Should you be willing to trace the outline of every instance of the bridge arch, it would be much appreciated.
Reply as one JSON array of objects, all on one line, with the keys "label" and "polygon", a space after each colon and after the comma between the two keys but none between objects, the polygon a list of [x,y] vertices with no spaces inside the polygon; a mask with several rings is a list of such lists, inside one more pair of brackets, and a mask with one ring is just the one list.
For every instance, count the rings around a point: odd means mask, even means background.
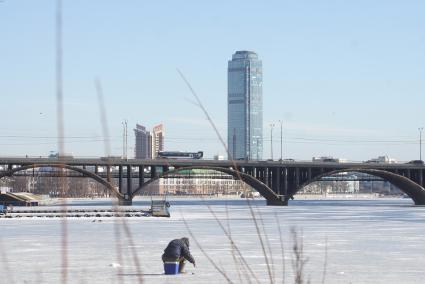
[{"label": "bridge arch", "polygon": [[415,205],[425,205],[425,188],[408,178],[398,174],[384,170],[375,169],[353,168],[349,168],[347,169],[340,169],[328,172],[318,175],[302,184],[296,190],[293,195],[294,195],[300,190],[307,185],[320,180],[323,177],[329,176],[340,173],[345,172],[356,172],[363,173],[379,177],[389,182],[394,185],[398,188],[405,193],[414,201]]},{"label": "bridge arch", "polygon": [[30,164],[32,165],[27,165],[16,168],[11,169],[3,173],[0,173],[0,179],[6,176],[11,176],[15,173],[17,172],[35,168],[48,167],[58,168],[62,168],[78,172],[82,174],[87,177],[91,178],[103,185],[111,191],[114,195],[120,199],[124,198],[122,194],[110,183],[101,177],[87,170],[76,167],[71,166],[64,164]]},{"label": "bridge arch", "polygon": [[227,174],[241,180],[245,183],[250,186],[257,191],[266,199],[269,204],[280,203],[282,198],[272,191],[268,186],[252,176],[242,172],[236,171],[230,168],[217,167],[203,166],[191,166],[189,167],[183,167],[179,168],[169,171],[165,172],[157,177],[151,179],[138,188],[133,192],[133,196],[147,186],[152,183],[162,178],[166,178],[168,174],[169,175],[177,173],[180,171],[198,169],[213,170]]}]

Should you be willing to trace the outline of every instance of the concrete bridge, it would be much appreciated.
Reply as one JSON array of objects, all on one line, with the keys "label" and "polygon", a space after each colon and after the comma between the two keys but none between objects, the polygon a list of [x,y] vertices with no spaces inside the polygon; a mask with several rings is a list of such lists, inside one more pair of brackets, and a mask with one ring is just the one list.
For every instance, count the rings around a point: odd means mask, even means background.
[{"label": "concrete bridge", "polygon": [[[425,205],[425,186],[424,182],[425,166],[413,164],[388,164],[320,162],[268,161],[238,161],[194,160],[162,159],[146,160],[111,158],[88,159],[84,158],[4,158],[0,157],[0,178],[7,176],[12,176],[26,170],[46,167],[62,169],[67,169],[93,179],[102,184],[112,192],[118,198],[120,205],[131,205],[133,197],[140,192],[149,184],[160,178],[165,178],[183,169],[210,169],[230,175],[241,180],[259,192],[267,201],[267,205],[288,205],[288,201],[303,187],[324,177],[344,172],[356,172],[368,174],[381,178],[391,183],[407,194],[413,200],[416,205]],[[118,186],[114,185],[112,181],[113,176],[118,177]],[[137,179],[137,184],[132,183]]]}]

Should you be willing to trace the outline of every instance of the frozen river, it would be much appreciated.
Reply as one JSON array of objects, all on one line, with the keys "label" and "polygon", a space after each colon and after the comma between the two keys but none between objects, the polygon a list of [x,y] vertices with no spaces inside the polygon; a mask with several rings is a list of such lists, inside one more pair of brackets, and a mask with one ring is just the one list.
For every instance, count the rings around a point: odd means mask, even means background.
[{"label": "frozen river", "polygon": [[[292,201],[288,207],[269,207],[261,200],[254,201],[251,207],[243,200],[171,200],[171,218],[133,217],[120,219],[108,218],[66,218],[67,235],[67,246],[62,245],[63,219],[55,218],[48,219],[40,218],[0,219],[0,283],[60,283],[63,256],[67,254],[68,283],[174,283],[283,283],[294,283],[293,250],[294,239],[290,230],[295,230],[299,233],[298,244],[302,244],[306,260],[303,276],[312,283],[421,283],[425,276],[425,207],[413,207],[411,199],[404,199]],[[191,251],[197,262],[196,268],[188,264],[186,274],[174,276],[163,275],[161,255],[169,240],[186,236],[191,239]],[[108,208],[112,206],[110,201],[74,201],[70,206],[74,208]],[[150,201],[135,201],[133,208],[147,209]],[[259,234],[256,228],[252,212],[256,215]],[[231,245],[231,238],[241,255]],[[260,239],[264,242],[265,257]]]}]

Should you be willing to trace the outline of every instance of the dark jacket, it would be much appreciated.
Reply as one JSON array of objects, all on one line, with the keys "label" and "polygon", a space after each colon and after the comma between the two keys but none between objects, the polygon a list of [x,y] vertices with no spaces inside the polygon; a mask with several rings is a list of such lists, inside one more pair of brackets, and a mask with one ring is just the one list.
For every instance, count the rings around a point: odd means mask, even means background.
[{"label": "dark jacket", "polygon": [[164,257],[170,258],[174,258],[179,259],[177,258],[183,257],[189,261],[191,263],[195,263],[195,261],[191,254],[189,250],[189,241],[186,237],[181,239],[176,239],[171,241],[168,245],[164,251]]}]

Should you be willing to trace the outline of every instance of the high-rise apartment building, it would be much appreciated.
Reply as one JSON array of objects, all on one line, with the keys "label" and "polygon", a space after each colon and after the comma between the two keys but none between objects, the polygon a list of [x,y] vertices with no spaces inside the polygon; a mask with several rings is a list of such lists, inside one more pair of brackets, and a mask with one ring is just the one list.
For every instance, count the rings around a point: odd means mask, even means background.
[{"label": "high-rise apartment building", "polygon": [[137,124],[136,123],[136,128],[134,129],[135,137],[135,158],[138,159],[151,159],[152,157],[152,136],[150,132],[145,129],[147,128],[141,125]]},{"label": "high-rise apartment building", "polygon": [[152,133],[152,158],[157,158],[159,150],[160,151],[164,151],[164,128],[162,124],[161,124],[154,126]]},{"label": "high-rise apartment building", "polygon": [[228,63],[228,141],[229,159],[262,159],[263,149],[263,143],[262,80],[262,63],[255,52],[249,51],[236,51],[232,58]]},{"label": "high-rise apartment building", "polygon": [[157,158],[159,151],[164,151],[164,128],[162,124],[157,125],[153,128],[152,132],[147,131],[146,127],[142,126],[143,125],[136,124],[136,128],[134,129],[135,135],[135,159],[153,159]]}]

